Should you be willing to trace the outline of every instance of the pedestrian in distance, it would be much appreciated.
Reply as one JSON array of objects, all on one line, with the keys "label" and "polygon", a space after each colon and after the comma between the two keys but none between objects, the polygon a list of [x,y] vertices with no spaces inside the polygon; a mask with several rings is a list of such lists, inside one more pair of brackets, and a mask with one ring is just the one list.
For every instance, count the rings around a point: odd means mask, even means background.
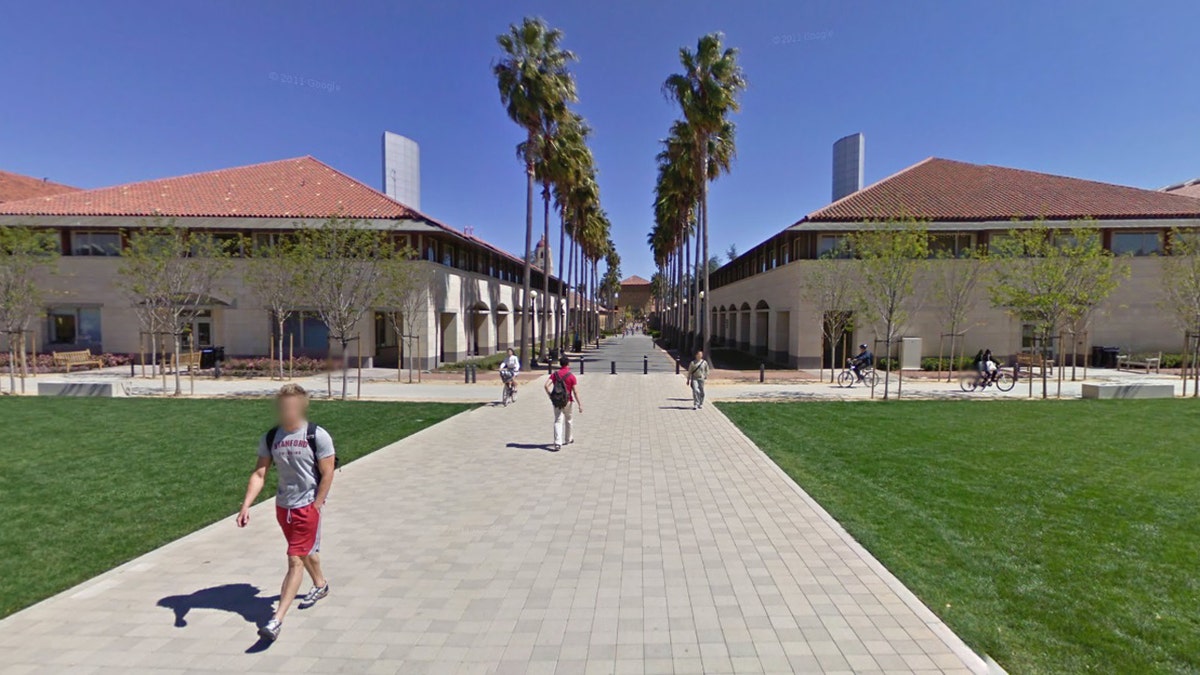
[{"label": "pedestrian in distance", "polygon": [[547,379],[545,389],[554,410],[553,437],[554,435],[553,450],[557,452],[563,446],[574,442],[573,434],[572,403],[578,408],[578,412],[582,414],[582,406],[579,394],[577,378],[570,370],[569,360],[565,355],[559,359],[560,369],[551,374]]},{"label": "pedestrian in distance", "polygon": [[276,516],[286,541],[288,567],[281,586],[279,603],[271,619],[258,629],[260,637],[270,642],[278,639],[284,619],[299,590],[306,570],[314,586],[302,599],[300,608],[308,608],[329,594],[329,584],[322,570],[319,554],[323,509],[331,489],[337,462],[333,440],[326,430],[307,420],[309,397],[303,388],[295,384],[285,384],[276,395],[278,424],[260,438],[257,464],[249,479],[245,495],[236,522],[238,527],[246,527],[250,520],[249,509],[264,487],[268,469],[274,464],[278,477]]},{"label": "pedestrian in distance", "polygon": [[687,374],[687,383],[691,387],[693,398],[693,409],[697,410],[702,408],[705,400],[705,383],[709,373],[710,368],[708,363],[704,356],[703,351],[697,351],[693,360],[688,367]]}]

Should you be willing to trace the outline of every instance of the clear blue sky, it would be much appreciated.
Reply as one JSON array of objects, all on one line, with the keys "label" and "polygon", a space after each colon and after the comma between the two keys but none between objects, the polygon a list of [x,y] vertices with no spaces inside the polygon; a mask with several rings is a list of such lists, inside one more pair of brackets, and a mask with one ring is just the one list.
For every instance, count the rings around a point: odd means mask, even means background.
[{"label": "clear blue sky", "polygon": [[[737,118],[739,154],[732,173],[711,189],[712,245],[717,252],[734,242],[742,251],[829,201],[831,142],[858,130],[867,136],[866,180],[870,183],[931,155],[1153,188],[1200,175],[1200,88],[1196,79],[1200,47],[1200,3],[1100,1],[726,2],[626,0],[603,2],[375,2],[216,0],[197,2],[10,2],[0,25],[0,168],[89,188],[310,154],[376,187],[381,187],[380,135],[385,128],[410,136],[422,145],[423,210],[455,226],[474,225],[478,234],[515,252],[523,246],[523,175],[513,152],[521,133],[504,115],[490,70],[497,34],[524,15],[540,15],[565,31],[567,46],[578,53],[579,109],[592,124],[602,191],[626,274],[653,271],[646,245],[656,147],[676,112],[660,93],[661,81],[678,66],[677,49],[716,29],[738,48],[750,85]],[[330,85],[331,90],[282,83],[285,74]]]}]

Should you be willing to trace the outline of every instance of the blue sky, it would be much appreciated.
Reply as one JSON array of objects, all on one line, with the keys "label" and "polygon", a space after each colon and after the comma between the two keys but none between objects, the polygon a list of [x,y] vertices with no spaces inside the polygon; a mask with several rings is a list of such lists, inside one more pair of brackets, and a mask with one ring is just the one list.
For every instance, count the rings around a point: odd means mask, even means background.
[{"label": "blue sky", "polygon": [[[497,34],[525,15],[540,15],[565,31],[567,46],[578,53],[579,110],[592,124],[603,199],[612,220],[625,274],[649,275],[653,268],[646,246],[657,143],[677,113],[660,93],[661,80],[678,67],[677,49],[716,29],[738,48],[750,85],[737,118],[739,153],[732,174],[719,180],[709,193],[713,249],[722,252],[731,242],[744,250],[829,201],[831,143],[848,132],[865,132],[868,184],[929,156],[1003,165],[1152,188],[1200,175],[1200,88],[1196,81],[1200,3],[931,1],[733,2],[614,0],[607,2],[377,2],[209,0],[198,2],[48,2],[12,3],[0,24],[0,168],[89,188],[309,154],[376,187],[381,187],[380,135],[385,128],[410,136],[422,144],[422,210],[455,226],[474,226],[477,234],[516,252],[523,246],[523,174],[513,152],[521,133],[504,115],[490,71]],[[287,75],[318,86],[284,84]]]}]

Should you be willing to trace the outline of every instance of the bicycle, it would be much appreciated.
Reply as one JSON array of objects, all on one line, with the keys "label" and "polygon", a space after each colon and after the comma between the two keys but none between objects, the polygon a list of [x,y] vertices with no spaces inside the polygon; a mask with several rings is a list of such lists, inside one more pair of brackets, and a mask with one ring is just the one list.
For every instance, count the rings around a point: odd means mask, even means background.
[{"label": "bicycle", "polygon": [[503,406],[507,407],[511,402],[515,402],[516,396],[516,389],[515,376],[507,371],[501,371],[501,375],[503,382],[502,397],[501,401]]},{"label": "bicycle", "polygon": [[[849,366],[839,374],[837,378],[837,383],[840,387],[849,388],[859,381],[859,376]],[[873,367],[869,366],[863,368],[861,372],[862,379],[862,383],[870,387],[875,387],[878,383],[878,375]]]},{"label": "bicycle", "polygon": [[1018,379],[1016,373],[1011,373],[1004,368],[998,368],[993,376],[978,372],[965,373],[960,376],[960,388],[967,393],[985,389],[990,386],[995,385],[998,390],[1004,392],[1011,391],[1015,386]]}]

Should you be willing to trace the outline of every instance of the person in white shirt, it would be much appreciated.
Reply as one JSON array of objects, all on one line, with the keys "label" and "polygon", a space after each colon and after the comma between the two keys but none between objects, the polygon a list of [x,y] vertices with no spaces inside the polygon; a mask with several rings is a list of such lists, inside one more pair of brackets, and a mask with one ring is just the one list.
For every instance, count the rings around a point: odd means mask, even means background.
[{"label": "person in white shirt", "polygon": [[512,348],[509,348],[505,359],[501,362],[500,369],[500,373],[503,381],[507,382],[512,379],[513,387],[513,393],[516,394],[517,385],[516,376],[520,370],[520,363]]}]

